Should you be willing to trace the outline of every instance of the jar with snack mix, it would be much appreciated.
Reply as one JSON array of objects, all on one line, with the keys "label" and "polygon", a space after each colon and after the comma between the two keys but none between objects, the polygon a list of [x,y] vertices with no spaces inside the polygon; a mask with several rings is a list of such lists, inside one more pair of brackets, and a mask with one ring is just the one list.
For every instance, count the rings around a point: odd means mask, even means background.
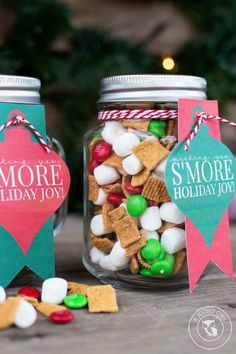
[{"label": "jar with snack mix", "polygon": [[188,286],[184,215],[171,200],[165,187],[165,168],[168,155],[178,141],[178,98],[206,99],[206,80],[200,77],[173,75],[129,75],[109,77],[102,80],[98,111],[99,125],[87,133],[85,139],[84,194],[84,240],[83,261],[86,268],[104,283],[110,283],[117,287],[138,288],[174,289]]}]

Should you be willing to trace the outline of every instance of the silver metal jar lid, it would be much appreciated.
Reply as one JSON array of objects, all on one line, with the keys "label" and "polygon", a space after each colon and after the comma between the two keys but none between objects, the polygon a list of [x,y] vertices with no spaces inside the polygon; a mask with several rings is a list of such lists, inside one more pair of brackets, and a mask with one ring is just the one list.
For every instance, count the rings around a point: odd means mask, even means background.
[{"label": "silver metal jar lid", "polygon": [[206,91],[207,83],[205,79],[200,77],[183,75],[124,75],[122,76],[115,76],[104,78],[101,82],[101,86],[99,103],[106,102],[126,102],[143,101],[166,102],[176,102],[179,98],[206,99]]},{"label": "silver metal jar lid", "polygon": [[30,77],[18,76],[4,75],[0,75],[0,102],[24,103],[35,104],[40,104],[40,94],[39,92],[41,87],[41,83],[39,79]]}]

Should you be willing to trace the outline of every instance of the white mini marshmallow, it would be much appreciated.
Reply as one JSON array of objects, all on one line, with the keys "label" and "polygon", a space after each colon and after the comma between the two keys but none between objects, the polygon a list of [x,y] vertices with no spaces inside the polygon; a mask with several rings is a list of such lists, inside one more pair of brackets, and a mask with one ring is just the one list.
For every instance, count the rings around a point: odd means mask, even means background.
[{"label": "white mini marshmallow", "polygon": [[140,172],[143,168],[144,167],[141,161],[137,158],[135,154],[132,154],[127,157],[123,159],[122,164],[123,169],[130,175],[135,175]]},{"label": "white mini marshmallow", "polygon": [[107,255],[102,258],[101,259],[99,263],[99,265],[103,268],[107,270],[114,271],[120,270],[118,269],[120,268],[116,266],[111,262],[110,255]]},{"label": "white mini marshmallow", "polygon": [[112,145],[116,137],[117,137],[125,133],[126,131],[126,129],[122,126],[120,122],[112,121],[107,121],[101,133],[102,136],[104,140],[108,143]]},{"label": "white mini marshmallow", "polygon": [[90,257],[92,262],[96,264],[99,264],[100,260],[106,255],[105,253],[98,249],[95,246],[91,249],[90,253]]},{"label": "white mini marshmallow", "polygon": [[37,313],[34,307],[28,302],[22,299],[21,299],[15,313],[14,323],[17,327],[22,328],[22,329],[31,327],[36,321],[37,317]]},{"label": "white mini marshmallow", "polygon": [[160,216],[160,211],[158,206],[150,206],[152,207],[148,207],[140,217],[140,221],[142,228],[146,231],[153,231],[158,229],[161,227],[162,223]]},{"label": "white mini marshmallow", "polygon": [[119,136],[114,140],[113,145],[113,149],[117,155],[121,157],[125,157],[133,153],[132,152],[133,147],[134,147],[140,143],[140,141],[138,137],[135,134],[127,132],[120,136]]},{"label": "white mini marshmallow", "polygon": [[121,247],[120,241],[117,241],[114,245],[111,251],[110,255],[110,259],[113,264],[121,269],[123,269],[127,267],[128,265],[129,259],[124,248]]},{"label": "white mini marshmallow", "polygon": [[140,232],[142,234],[145,236],[146,240],[150,239],[154,239],[159,240],[160,238],[159,234],[155,231],[146,231],[143,229],[141,229]]},{"label": "white mini marshmallow", "polygon": [[186,247],[185,238],[185,230],[181,229],[177,227],[172,227],[174,228],[167,229],[167,230],[163,232],[161,239],[161,244],[166,251],[171,254],[175,253],[182,249]]},{"label": "white mini marshmallow", "polygon": [[120,179],[120,175],[115,168],[101,164],[94,169],[94,176],[96,180],[96,181],[100,186],[113,183]]},{"label": "white mini marshmallow", "polygon": [[68,284],[66,280],[61,278],[55,277],[56,278],[51,278],[44,281],[42,287],[42,292],[41,299],[42,301],[57,304],[61,304],[66,296],[67,294],[67,290]]},{"label": "white mini marshmallow", "polygon": [[5,290],[1,285],[0,287],[0,304],[4,302],[5,302],[6,298],[6,294]]},{"label": "white mini marshmallow", "polygon": [[167,222],[173,223],[176,224],[180,224],[184,222],[185,221],[185,217],[183,213],[179,210],[175,203],[171,202],[165,202],[167,203],[163,203],[160,207],[160,213],[161,219]]},{"label": "white mini marshmallow", "polygon": [[104,225],[103,216],[102,214],[98,214],[93,217],[90,224],[90,228],[92,232],[95,236],[101,236],[106,234],[112,231],[113,230],[106,230],[106,229]]},{"label": "white mini marshmallow", "polygon": [[165,176],[165,171],[167,162],[167,158],[162,161],[162,162],[158,164],[154,170],[158,177],[162,178],[163,180]]},{"label": "white mini marshmallow", "polygon": [[107,203],[107,196],[108,194],[101,188],[99,188],[97,200],[93,203],[96,205],[102,205],[106,203]]}]

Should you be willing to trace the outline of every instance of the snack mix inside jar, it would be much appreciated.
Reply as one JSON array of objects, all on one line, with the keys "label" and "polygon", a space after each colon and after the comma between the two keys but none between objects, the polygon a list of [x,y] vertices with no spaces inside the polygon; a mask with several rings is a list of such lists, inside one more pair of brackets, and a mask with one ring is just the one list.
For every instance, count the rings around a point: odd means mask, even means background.
[{"label": "snack mix inside jar", "polygon": [[89,131],[85,137],[84,238],[83,262],[87,269],[104,283],[110,283],[115,287],[138,288],[175,289],[188,286],[184,215],[171,200],[165,187],[165,168],[168,155],[178,141],[177,111],[179,98],[206,99],[206,80],[199,77],[172,75],[129,75],[109,77],[102,80],[100,101],[98,105],[100,125],[95,129]]}]

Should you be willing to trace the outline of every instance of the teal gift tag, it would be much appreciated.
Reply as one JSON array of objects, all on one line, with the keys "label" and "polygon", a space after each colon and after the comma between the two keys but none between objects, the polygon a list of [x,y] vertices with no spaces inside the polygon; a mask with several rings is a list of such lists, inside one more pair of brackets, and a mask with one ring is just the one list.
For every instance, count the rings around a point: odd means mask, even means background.
[{"label": "teal gift tag", "polygon": [[166,169],[166,180],[168,192],[171,198],[179,208],[191,221],[199,231],[208,246],[211,246],[214,235],[219,223],[231,202],[236,190],[236,161],[230,150],[222,143],[210,137],[208,128],[205,124],[201,124],[197,135],[191,142],[188,153],[185,150],[185,142],[179,143],[172,151],[168,159]]}]

